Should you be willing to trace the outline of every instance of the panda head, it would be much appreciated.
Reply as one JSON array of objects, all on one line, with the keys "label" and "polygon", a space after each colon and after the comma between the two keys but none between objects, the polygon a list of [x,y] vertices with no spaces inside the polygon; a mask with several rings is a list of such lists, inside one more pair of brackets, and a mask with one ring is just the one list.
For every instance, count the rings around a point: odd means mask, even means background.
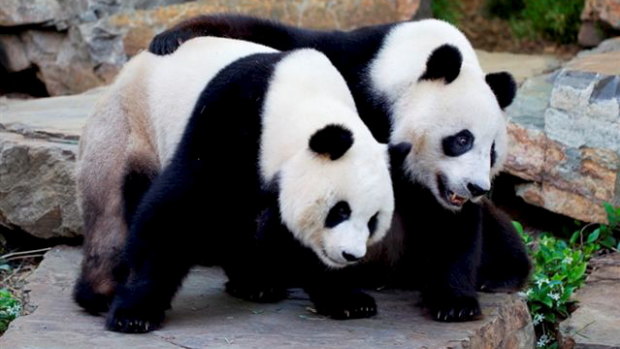
[{"label": "panda head", "polygon": [[[516,93],[516,85],[511,75],[505,72],[486,74],[482,71],[473,49],[465,37],[455,28],[444,22],[430,20],[405,25],[393,33],[392,42],[375,63],[374,77],[380,89],[389,100],[392,118],[391,142],[412,142],[413,148],[402,166],[412,181],[422,184],[430,190],[440,204],[449,210],[458,210],[469,200],[476,201],[490,190],[492,177],[499,171],[506,156],[507,148],[506,119],[502,110],[511,103]],[[402,42],[415,35],[422,38],[416,51]],[[396,74],[387,65],[394,67],[407,66]],[[419,52],[428,52],[422,56]]]},{"label": "panda head", "polygon": [[[389,228],[394,208],[394,201],[388,164],[389,156],[387,146],[376,142],[369,133],[362,136],[357,132],[355,137],[352,131],[343,125],[330,124],[316,131],[310,138],[305,149],[294,156],[284,167],[279,176],[280,191],[279,202],[282,220],[298,241],[313,250],[320,260],[330,267],[339,268],[354,263],[366,255],[367,247],[381,240]],[[410,146],[402,145],[391,149],[400,153],[407,152]]]}]

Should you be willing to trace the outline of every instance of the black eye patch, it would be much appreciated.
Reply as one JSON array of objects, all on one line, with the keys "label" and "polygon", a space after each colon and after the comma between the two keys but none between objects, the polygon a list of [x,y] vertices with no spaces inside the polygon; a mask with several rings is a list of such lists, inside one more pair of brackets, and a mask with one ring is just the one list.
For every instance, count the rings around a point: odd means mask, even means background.
[{"label": "black eye patch", "polygon": [[348,220],[351,214],[351,210],[349,204],[344,201],[340,201],[334,205],[330,210],[326,218],[325,223],[325,227],[332,228],[344,221]]},{"label": "black eye patch", "polygon": [[491,149],[490,155],[491,163],[491,167],[493,167],[495,165],[497,156],[495,149],[495,142],[493,142]]},{"label": "black eye patch", "polygon": [[472,149],[474,142],[474,135],[468,130],[463,130],[453,135],[446,137],[442,140],[442,145],[444,154],[448,156],[454,157],[459,156],[467,152]]},{"label": "black eye patch", "polygon": [[377,212],[376,214],[371,217],[367,224],[369,231],[369,237],[371,237],[374,233],[376,231],[377,225],[378,215],[379,213]]}]

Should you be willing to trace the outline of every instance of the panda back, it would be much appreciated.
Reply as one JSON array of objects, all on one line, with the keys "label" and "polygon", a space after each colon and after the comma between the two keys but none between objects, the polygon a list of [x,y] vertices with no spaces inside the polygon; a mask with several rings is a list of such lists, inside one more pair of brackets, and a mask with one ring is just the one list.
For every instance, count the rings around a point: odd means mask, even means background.
[{"label": "panda back", "polygon": [[242,41],[223,38],[207,37],[201,37],[190,40],[182,45],[175,53],[165,56],[156,56],[149,53],[143,53],[152,56],[153,65],[146,83],[148,94],[151,122],[156,140],[156,144],[161,163],[165,166],[171,158],[183,134],[184,130],[201,93],[212,79],[225,67],[239,58],[253,54],[276,52],[275,50],[261,45]]}]

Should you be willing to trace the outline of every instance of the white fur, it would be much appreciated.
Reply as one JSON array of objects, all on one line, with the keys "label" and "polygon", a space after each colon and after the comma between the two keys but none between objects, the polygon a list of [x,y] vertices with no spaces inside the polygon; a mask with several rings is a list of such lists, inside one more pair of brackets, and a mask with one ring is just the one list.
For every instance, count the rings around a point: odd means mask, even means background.
[{"label": "white fur", "polygon": [[[348,263],[342,256],[343,251],[358,257],[364,256],[367,246],[381,239],[389,227],[393,209],[393,195],[388,167],[387,147],[376,142],[357,114],[354,102],[344,80],[325,56],[312,49],[295,51],[278,64],[265,101],[261,147],[261,171],[268,181],[279,172],[281,190],[279,199],[282,218],[286,225],[303,244],[311,248],[327,264],[334,267],[340,267]],[[308,142],[314,132],[330,124],[343,125],[353,133],[354,141],[352,146],[341,158],[334,161],[323,155],[318,155],[309,149]],[[324,227],[324,222],[330,208],[340,200],[348,202],[352,211],[350,219],[330,229]],[[367,224],[371,217],[379,211],[377,228],[371,239]]]},{"label": "white fur", "polygon": [[162,56],[157,56],[145,51],[139,55],[149,56],[153,66],[153,71],[146,85],[149,91],[149,98],[150,112],[153,122],[160,162],[165,165],[169,161],[181,138],[186,125],[200,94],[204,89],[206,85],[219,71],[232,62],[242,57],[257,53],[277,52],[276,50],[257,44],[230,39],[210,37],[199,37],[183,43],[173,54]]},{"label": "white fur", "polygon": [[[427,186],[446,208],[458,210],[443,199],[438,191],[437,174],[441,173],[447,178],[449,190],[465,198],[472,198],[466,186],[469,182],[489,190],[491,178],[499,171],[504,160],[507,146],[506,121],[494,94],[486,82],[485,77],[471,44],[459,30],[446,22],[435,20],[400,23],[388,35],[376,59],[371,63],[369,72],[372,86],[380,94],[386,96],[393,106],[391,143],[407,142],[413,143],[413,150],[406,159],[407,169],[411,179]],[[433,50],[447,43],[458,48],[464,58],[460,74],[452,83],[446,84],[442,81],[418,81],[426,69],[426,63]],[[465,129],[469,130],[475,137],[473,149],[463,155],[456,157],[446,156],[442,150],[441,139]],[[490,169],[490,149],[494,141],[497,158],[494,168]]]}]

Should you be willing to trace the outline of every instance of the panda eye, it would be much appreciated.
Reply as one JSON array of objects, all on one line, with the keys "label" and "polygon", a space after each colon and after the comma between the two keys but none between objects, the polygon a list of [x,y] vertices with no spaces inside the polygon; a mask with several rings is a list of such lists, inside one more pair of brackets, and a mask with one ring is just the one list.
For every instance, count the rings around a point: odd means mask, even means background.
[{"label": "panda eye", "polygon": [[378,217],[379,212],[378,212],[370,218],[367,225],[370,233],[369,237],[373,237],[372,236],[376,230]]},{"label": "panda eye", "polygon": [[491,168],[492,167],[495,165],[496,161],[497,153],[496,155],[495,146],[495,142],[493,142],[490,153]]},{"label": "panda eye", "polygon": [[447,137],[442,140],[442,145],[444,154],[448,156],[454,157],[459,156],[467,152],[472,149],[474,142],[475,136],[468,130],[463,130],[455,134]]},{"label": "panda eye", "polygon": [[326,218],[325,223],[326,228],[332,228],[344,221],[348,220],[351,214],[351,210],[349,204],[344,201],[340,201],[334,205],[330,210]]}]

